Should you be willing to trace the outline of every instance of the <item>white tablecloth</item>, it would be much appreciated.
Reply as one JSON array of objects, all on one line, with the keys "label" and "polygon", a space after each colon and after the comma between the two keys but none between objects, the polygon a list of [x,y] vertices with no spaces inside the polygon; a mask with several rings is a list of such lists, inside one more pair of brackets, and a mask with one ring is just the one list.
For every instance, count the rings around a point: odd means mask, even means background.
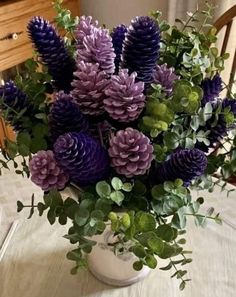
[{"label": "white tablecloth", "polygon": [[[175,279],[170,279],[172,271],[164,272],[157,269],[150,274],[144,281],[125,288],[114,288],[101,283],[97,280],[87,271],[82,271],[76,276],[69,275],[73,264],[65,258],[65,254],[72,248],[67,240],[61,237],[67,232],[67,227],[56,224],[51,227],[44,216],[40,218],[36,215],[29,221],[21,217],[16,231],[10,242],[6,252],[0,264],[0,297],[7,297],[98,297],[179,297],[236,297],[236,192],[232,192],[229,198],[223,193],[217,191],[213,194],[204,194],[207,198],[206,207],[213,206],[221,213],[225,222],[222,227],[211,221],[205,229],[195,227],[191,222],[188,227],[187,248],[193,250],[193,262],[186,267],[192,280],[182,293],[178,288],[179,282]],[[14,210],[6,209],[16,200],[27,194],[28,202],[31,193],[35,192],[37,197],[40,191],[30,183],[18,178],[14,180],[12,175],[0,176],[0,205],[5,213],[15,219]],[[168,263],[162,260],[158,266],[160,267]]]}]

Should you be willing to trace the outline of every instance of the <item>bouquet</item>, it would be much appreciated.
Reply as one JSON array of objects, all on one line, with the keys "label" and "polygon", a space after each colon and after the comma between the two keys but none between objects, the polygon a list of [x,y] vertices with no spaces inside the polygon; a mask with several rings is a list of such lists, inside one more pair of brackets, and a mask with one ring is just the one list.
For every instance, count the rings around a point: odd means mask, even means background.
[{"label": "bouquet", "polygon": [[[184,247],[186,241],[184,237],[187,218],[194,218],[196,225],[205,226],[208,219],[221,223],[219,215],[212,208],[205,214],[200,211],[205,198],[192,199],[191,189],[207,189],[212,192],[215,185],[226,187],[211,177],[218,171],[221,180],[226,180],[236,172],[236,155],[235,150],[236,138],[232,132],[235,126],[236,102],[233,94],[228,92],[227,98],[220,98],[221,91],[228,88],[223,82],[220,74],[224,67],[224,60],[228,58],[228,54],[220,56],[214,44],[217,40],[215,27],[208,24],[213,8],[207,4],[206,10],[189,13],[186,21],[178,20],[174,27],[162,20],[160,12],[154,12],[149,16],[134,17],[129,26],[119,25],[110,31],[90,17],[73,18],[68,10],[61,7],[61,0],[54,3],[58,13],[56,20],[58,28],[63,28],[63,39],[49,22],[41,17],[33,17],[28,24],[28,34],[36,51],[35,58],[27,61],[25,74],[16,76],[15,81],[9,81],[0,87],[0,106],[3,118],[16,130],[16,141],[7,140],[1,163],[2,167],[8,168],[9,162],[13,162],[16,173],[28,177],[43,190],[43,201],[35,203],[33,194],[30,217],[36,208],[40,216],[47,211],[47,220],[52,224],[57,220],[62,225],[69,222],[70,226],[65,238],[75,246],[67,255],[68,259],[75,261],[74,274],[80,268],[86,266],[86,256],[96,244],[92,237],[103,232],[109,223],[116,239],[113,245],[114,252],[121,252],[129,241],[129,251],[137,257],[132,267],[139,271],[145,265],[153,269],[157,267],[157,258],[168,259],[168,264],[162,270],[175,269],[174,276],[181,280],[180,289],[184,288],[188,279],[182,267],[192,261]],[[80,188],[77,199],[62,197],[62,191],[73,184]],[[18,211],[26,207],[22,202],[17,201]],[[217,153],[227,143],[231,145],[221,153]],[[196,26],[202,17],[201,26]]]}]

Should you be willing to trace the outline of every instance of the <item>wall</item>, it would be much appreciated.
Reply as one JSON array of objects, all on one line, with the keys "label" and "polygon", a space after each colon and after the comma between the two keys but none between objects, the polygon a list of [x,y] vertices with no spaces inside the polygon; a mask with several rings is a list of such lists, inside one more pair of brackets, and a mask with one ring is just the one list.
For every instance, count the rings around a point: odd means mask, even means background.
[{"label": "wall", "polygon": [[[195,11],[198,2],[200,8],[204,7],[205,0],[79,0],[81,5],[81,13],[87,15],[91,15],[95,18],[98,19],[100,24],[105,24],[110,28],[120,23],[128,24],[132,18],[138,15],[146,15],[152,10],[162,10],[164,18],[169,20],[170,23],[174,23],[175,18],[182,18],[186,15],[186,11]],[[209,0],[208,2],[215,4],[217,7],[215,11],[215,18],[219,17],[222,14],[231,7],[236,4],[236,0]]]},{"label": "wall", "polygon": [[[152,10],[158,10],[167,11],[167,1],[153,0],[81,0],[81,10],[82,14],[88,15],[92,15],[96,19],[98,19],[100,24],[105,24],[110,28],[120,23],[129,24],[132,18],[138,15],[146,15]],[[166,14],[163,16],[166,17]]]}]

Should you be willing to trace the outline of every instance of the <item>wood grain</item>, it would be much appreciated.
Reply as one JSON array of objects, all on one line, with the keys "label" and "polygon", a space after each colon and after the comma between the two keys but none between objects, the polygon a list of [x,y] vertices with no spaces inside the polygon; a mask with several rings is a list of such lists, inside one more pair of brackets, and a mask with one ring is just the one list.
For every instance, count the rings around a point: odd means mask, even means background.
[{"label": "wood grain", "polygon": [[[0,26],[1,30],[0,35],[0,39],[2,39],[6,36],[15,32],[21,32],[21,33],[16,40],[11,39],[1,40],[0,43],[0,71],[7,69],[16,65],[24,61],[32,56],[33,50],[32,46],[27,35],[27,24],[30,19],[35,15],[40,15],[52,22],[56,14],[52,6],[51,1],[39,0],[24,0],[17,2],[11,1],[4,4],[0,4]],[[64,0],[64,6],[72,11],[72,15],[79,15],[79,6],[78,1],[74,0]]]}]

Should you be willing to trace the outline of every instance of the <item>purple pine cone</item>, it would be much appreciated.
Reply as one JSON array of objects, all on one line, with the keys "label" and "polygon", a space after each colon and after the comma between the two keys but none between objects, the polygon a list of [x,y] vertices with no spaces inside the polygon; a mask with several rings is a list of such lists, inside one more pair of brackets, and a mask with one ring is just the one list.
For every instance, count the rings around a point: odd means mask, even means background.
[{"label": "purple pine cone", "polygon": [[110,147],[108,151],[111,159],[111,165],[115,170],[119,174],[124,175],[129,178],[134,176],[141,175],[145,174],[150,167],[153,159],[153,147],[150,143],[149,138],[142,133],[137,130],[130,128],[126,128],[125,130],[121,130],[116,133],[116,135],[111,138],[110,143]]},{"label": "purple pine cone", "polygon": [[114,28],[111,34],[113,45],[115,52],[116,57],[115,58],[115,73],[118,73],[121,60],[122,49],[123,47],[123,42],[125,38],[125,35],[127,31],[127,29],[125,25],[122,24]]},{"label": "purple pine cone", "polygon": [[0,109],[4,111],[8,110],[6,120],[9,121],[16,131],[18,131],[22,130],[22,127],[21,118],[17,119],[16,114],[15,112],[20,113],[24,109],[26,109],[25,114],[24,112],[23,116],[27,115],[31,115],[32,109],[32,107],[28,101],[27,96],[19,89],[17,87],[13,81],[7,81],[4,86],[0,86],[0,98],[2,98],[2,102],[5,104],[0,104]]},{"label": "purple pine cone", "polygon": [[[195,147],[200,149],[205,152],[208,152],[210,148],[214,148],[227,134],[228,131],[234,127],[230,126],[232,127],[227,127],[227,124],[225,118],[223,114],[225,108],[229,108],[230,106],[230,110],[233,114],[235,118],[236,116],[236,99],[231,99],[225,98],[223,101],[221,100],[216,101],[218,102],[212,103],[213,111],[213,115],[206,123],[204,127],[200,127],[200,130],[206,131],[210,131],[210,133],[207,137],[207,138],[210,142],[210,146],[206,146],[203,142],[197,142]],[[216,115],[214,115],[221,104],[221,114],[218,115],[218,117],[217,122],[215,116]]]},{"label": "purple pine cone", "polygon": [[167,96],[171,96],[173,87],[174,86],[174,82],[180,78],[175,74],[175,70],[173,67],[169,68],[168,69],[167,64],[163,64],[161,65],[157,65],[153,72],[153,83],[161,85],[165,91],[167,95]]},{"label": "purple pine cone", "polygon": [[81,110],[84,114],[93,115],[101,115],[104,111],[103,101],[106,97],[105,90],[109,82],[107,78],[106,72],[99,70],[99,64],[84,63],[82,60],[78,65],[78,69],[74,74],[75,78],[72,83],[72,87],[75,88],[70,92],[78,104]]},{"label": "purple pine cone", "polygon": [[104,100],[104,107],[110,116],[112,118],[121,122],[129,122],[133,121],[138,118],[143,109],[145,105],[145,97],[143,93],[144,89],[144,82],[136,82],[135,84],[135,79],[137,75],[136,73],[128,74],[128,69],[123,69],[119,71],[119,75],[113,75],[111,79],[110,83],[105,92],[108,98]]},{"label": "purple pine cone", "polygon": [[107,29],[95,28],[92,34],[88,35],[83,38],[83,46],[79,47],[77,51],[77,60],[95,64],[98,63],[101,70],[103,70],[108,74],[113,74],[115,69],[114,58],[115,60],[115,55],[112,40]]},{"label": "purple pine cone", "polygon": [[48,71],[51,76],[55,82],[55,87],[59,90],[69,91],[71,87],[70,85],[73,78],[73,72],[75,69],[75,62],[71,56],[66,48],[63,40],[57,33],[52,25],[46,20],[41,17],[34,17],[28,24],[28,32],[30,37],[44,64],[48,67]]},{"label": "purple pine cone", "polygon": [[107,177],[107,175],[109,172],[109,161],[108,157],[107,152],[96,140],[81,131],[80,133],[68,133],[60,136],[54,145],[54,151],[55,157],[60,167],[64,169],[64,171],[68,173],[71,181],[81,186],[87,185],[91,183],[94,183]]},{"label": "purple pine cone", "polygon": [[83,43],[83,41],[84,37],[90,35],[94,33],[96,27],[97,29],[98,27],[98,21],[93,21],[91,16],[81,16],[78,24],[75,29],[75,36],[77,40],[77,48],[80,49],[84,48]]},{"label": "purple pine cone", "polygon": [[64,188],[69,179],[68,175],[59,167],[58,166],[54,157],[54,155],[52,151],[48,150],[49,151],[40,151],[35,155],[33,157],[30,161],[29,163],[29,167],[31,175],[31,180],[37,185],[41,187],[43,191],[49,191],[54,189],[58,189],[60,190]]},{"label": "purple pine cone", "polygon": [[78,132],[82,131],[87,132],[89,125],[87,120],[80,110],[78,104],[74,101],[72,96],[64,93],[65,92],[61,91],[55,95],[55,100],[53,103],[50,111],[49,120],[49,127],[51,138],[54,143],[59,136],[68,132]]},{"label": "purple pine cone", "polygon": [[169,159],[160,165],[155,171],[152,177],[153,183],[158,184],[163,183],[166,181],[173,181],[178,178],[183,180],[185,186],[189,186],[192,180],[204,174],[207,166],[207,158],[201,150],[197,149],[181,149],[171,154]]},{"label": "purple pine cone", "polygon": [[159,54],[158,54],[160,46],[160,32],[158,24],[154,20],[147,16],[140,16],[142,17],[137,17],[132,21],[125,38],[123,47],[122,60],[122,68],[129,68],[130,73],[137,72],[138,76],[137,75],[138,80],[148,83],[152,82],[152,73],[157,61]]},{"label": "purple pine cone", "polygon": [[219,97],[220,93],[222,90],[222,80],[219,74],[217,73],[212,79],[208,78],[204,79],[201,84],[202,90],[203,88],[204,94],[202,100],[202,106],[203,106],[208,102],[209,102],[213,101]]}]

